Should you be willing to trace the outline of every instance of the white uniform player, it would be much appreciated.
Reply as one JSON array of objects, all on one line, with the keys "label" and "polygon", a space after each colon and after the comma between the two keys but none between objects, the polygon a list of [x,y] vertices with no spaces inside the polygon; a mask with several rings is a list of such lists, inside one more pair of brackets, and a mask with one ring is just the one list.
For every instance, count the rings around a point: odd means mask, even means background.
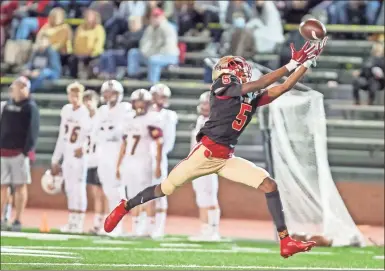
[{"label": "white uniform player", "polygon": [[[168,154],[173,150],[176,137],[176,126],[178,122],[178,118],[176,112],[168,109],[168,100],[171,96],[171,92],[168,86],[161,84],[157,84],[151,87],[150,92],[152,94],[153,102],[152,111],[158,112],[161,122],[161,126],[163,133],[164,143],[163,141],[162,162],[161,169],[162,173],[161,178],[153,178],[153,184],[160,184],[160,182],[168,176]],[[155,219],[155,227],[152,233],[152,238],[162,238],[164,235],[168,203],[167,205],[167,197],[162,197],[155,200],[155,210],[156,214]],[[155,159],[156,151],[156,144],[153,144],[153,154]],[[155,167],[156,163],[154,163],[154,171]]]},{"label": "white uniform player", "polygon": [[[119,201],[121,197],[121,182],[116,177],[116,166],[118,159],[123,133],[123,128],[128,115],[131,110],[131,105],[126,102],[122,102],[123,96],[123,86],[117,80],[111,80],[104,82],[101,88],[102,98],[106,104],[101,106],[98,110],[98,119],[92,134],[96,139],[97,146],[98,168],[98,175],[109,204],[109,212],[113,209]],[[119,227],[114,230],[113,234],[118,235],[122,233],[122,227]]]},{"label": "white uniform player", "polygon": [[65,226],[60,230],[72,232],[82,232],[83,230],[85,212],[87,207],[86,180],[88,157],[86,152],[88,137],[91,131],[91,122],[88,109],[83,104],[82,98],[84,91],[84,86],[77,82],[70,84],[67,88],[68,98],[70,103],[64,106],[61,111],[61,120],[59,134],[54,152],[52,158],[52,167],[51,171],[53,175],[58,174],[60,169],[59,163],[62,158],[62,171],[65,187],[65,191],[67,198],[67,202],[69,213],[68,225]]},{"label": "white uniform player", "polygon": [[[138,89],[131,94],[131,101],[134,111],[128,120],[124,133],[124,138],[117,166],[117,176],[120,177],[125,187],[126,198],[130,199],[145,188],[151,186],[154,172],[152,164],[153,164],[152,144],[155,141],[157,145],[157,151],[155,175],[158,179],[161,175],[162,144],[162,131],[160,128],[160,121],[159,114],[148,110],[150,106],[152,98],[150,93],[144,89]],[[131,213],[132,217],[133,235],[141,235],[148,232],[138,226],[140,209],[134,209]],[[153,211],[147,209],[147,217],[150,232],[155,220]]]},{"label": "white uniform player", "polygon": [[[215,173],[210,175],[204,176],[197,179],[193,180],[192,184],[196,197],[196,202],[199,208],[200,219],[202,223],[201,227],[201,231],[199,235],[190,238],[191,241],[216,241],[220,240],[219,228],[220,212],[218,204],[218,177]],[[204,126],[205,122],[209,119],[210,109],[209,98],[210,100],[210,92],[205,92],[200,97],[200,105],[197,107],[199,115],[195,128],[192,132],[192,148],[197,143],[195,138],[200,129]]]},{"label": "white uniform player", "polygon": [[[101,186],[97,171],[98,164],[97,145],[96,139],[94,135],[90,135],[88,139],[88,145],[87,149],[88,159],[87,184],[90,192],[92,196],[94,205],[93,207],[94,215],[94,224],[89,233],[95,234],[104,233],[104,230],[102,228],[102,223],[106,214],[108,214],[109,210],[108,202],[105,196]],[[86,90],[83,97],[83,101],[85,105],[89,111],[91,120],[91,125],[93,128],[97,125],[98,115],[98,111],[99,97],[97,93],[93,90]]]}]

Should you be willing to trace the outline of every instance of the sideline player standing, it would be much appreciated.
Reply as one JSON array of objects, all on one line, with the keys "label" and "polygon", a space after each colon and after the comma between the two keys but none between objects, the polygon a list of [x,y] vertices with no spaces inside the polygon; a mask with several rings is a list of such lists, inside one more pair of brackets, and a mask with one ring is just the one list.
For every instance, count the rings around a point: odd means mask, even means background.
[{"label": "sideline player standing", "polygon": [[[214,174],[203,176],[192,181],[192,185],[195,192],[197,206],[199,207],[199,217],[202,223],[201,226],[201,231],[199,235],[190,237],[190,241],[219,241],[220,239],[219,229],[220,213],[218,202],[218,176]],[[197,108],[198,114],[199,114],[195,128],[192,132],[192,150],[197,143],[196,138],[198,133],[204,126],[210,115],[210,90],[202,94],[199,99],[200,103]]]},{"label": "sideline player standing", "polygon": [[[169,87],[163,84],[156,84],[150,88],[150,93],[152,94],[153,104],[152,109],[159,114],[161,121],[161,126],[163,133],[163,139],[164,139],[162,152],[161,177],[153,179],[153,185],[160,184],[162,180],[166,179],[168,174],[168,154],[173,150],[176,137],[176,127],[178,120],[176,112],[169,109],[169,99],[171,96],[171,91]],[[167,197],[162,197],[149,204],[155,204],[155,226],[151,236],[155,239],[164,237],[164,235],[168,205],[167,201]],[[155,172],[156,160],[156,144],[153,144],[154,165],[154,170]]]},{"label": "sideline player standing", "polygon": [[68,224],[60,229],[64,232],[74,232],[78,233],[83,232],[84,221],[87,204],[86,179],[88,158],[86,151],[88,137],[91,131],[91,121],[88,110],[83,103],[83,96],[85,88],[82,84],[75,82],[67,86],[67,91],[69,103],[64,106],[61,111],[61,120],[59,134],[52,158],[51,175],[57,175],[60,170],[59,162],[63,157],[62,166],[62,170],[65,187],[65,192],[67,199],[67,204],[69,212]]},{"label": "sideline player standing", "polygon": [[[90,233],[97,234],[101,232],[102,228],[102,222],[105,217],[109,211],[108,202],[105,196],[101,186],[97,171],[98,163],[98,159],[96,151],[96,139],[92,134],[88,138],[88,144],[87,148],[88,160],[87,184],[93,197],[94,209],[94,223],[93,227],[90,231]],[[85,105],[89,111],[91,120],[91,124],[92,128],[97,124],[97,112],[99,101],[99,97],[97,93],[93,90],[86,90],[83,97],[83,101]]]},{"label": "sideline player standing", "polygon": [[[159,114],[153,111],[149,111],[152,98],[150,93],[144,89],[137,89],[131,95],[131,99],[132,107],[134,111],[127,120],[126,126],[118,160],[116,167],[116,173],[117,179],[122,179],[125,189],[127,199],[134,197],[138,192],[151,185],[154,172],[152,169],[153,157],[151,149],[154,140],[156,144],[155,178],[160,178],[161,174],[162,150],[163,144],[162,131],[159,126],[160,122]],[[132,231],[134,236],[138,236],[143,235],[139,226],[139,216],[141,209],[135,208],[132,212]],[[147,214],[147,231],[151,233],[154,226],[155,214],[154,210],[150,204],[145,207]]]},{"label": "sideline player standing", "polygon": [[[292,45],[292,59],[288,64],[254,81],[250,81],[251,75],[251,68],[244,58],[236,56],[227,56],[220,59],[214,67],[212,76],[213,80],[210,99],[211,111],[210,117],[198,134],[197,139],[198,143],[188,156],[177,165],[160,185],[155,185],[147,188],[134,197],[127,201],[123,199],[107,218],[104,225],[106,232],[111,231],[129,210],[148,201],[171,194],[181,185],[198,177],[214,173],[227,179],[259,189],[265,193],[268,207],[278,232],[280,239],[281,256],[286,258],[300,252],[308,251],[314,246],[316,242],[303,242],[294,240],[290,237],[286,226],[281,199],[276,182],[270,177],[267,171],[244,159],[233,156],[235,146],[241,133],[250,121],[258,106],[266,105],[274,100],[292,88],[311,66],[322,51],[327,38],[316,44],[305,43],[301,50],[297,52]],[[268,87],[283,76],[300,66],[283,84],[272,87]]]},{"label": "sideline player standing", "polygon": [[[8,194],[10,187],[14,188],[14,198],[16,213],[15,219],[11,227],[13,231],[21,231],[21,217],[27,203],[28,194],[27,185],[31,183],[30,166],[30,161],[29,156],[34,149],[37,142],[39,127],[39,110],[36,104],[30,96],[30,90],[31,82],[25,77],[19,77],[10,85],[10,100],[1,102],[0,125],[0,145],[1,167],[1,206],[0,215],[3,216],[7,201],[9,199]],[[1,229],[7,229],[9,225],[4,221],[6,217],[1,217]]]},{"label": "sideline player standing", "polygon": [[[110,80],[103,83],[101,89],[102,99],[106,104],[101,106],[98,110],[97,117],[97,121],[94,127],[92,136],[96,139],[98,162],[98,174],[103,190],[108,201],[109,211],[113,209],[121,198],[120,193],[121,184],[117,179],[115,174],[121,142],[122,142],[123,130],[127,116],[131,110],[131,105],[127,102],[122,102],[124,90],[122,84],[115,80]],[[116,229],[113,234],[119,235],[123,232],[122,231],[123,227]]]}]

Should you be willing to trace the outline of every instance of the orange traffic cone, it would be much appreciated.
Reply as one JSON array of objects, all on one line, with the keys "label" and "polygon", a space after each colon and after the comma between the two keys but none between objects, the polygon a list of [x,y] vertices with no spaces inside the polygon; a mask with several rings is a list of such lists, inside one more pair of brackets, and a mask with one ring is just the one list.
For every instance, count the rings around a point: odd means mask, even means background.
[{"label": "orange traffic cone", "polygon": [[40,232],[45,233],[51,232],[50,231],[48,224],[47,216],[45,212],[44,211],[42,218],[40,229]]}]

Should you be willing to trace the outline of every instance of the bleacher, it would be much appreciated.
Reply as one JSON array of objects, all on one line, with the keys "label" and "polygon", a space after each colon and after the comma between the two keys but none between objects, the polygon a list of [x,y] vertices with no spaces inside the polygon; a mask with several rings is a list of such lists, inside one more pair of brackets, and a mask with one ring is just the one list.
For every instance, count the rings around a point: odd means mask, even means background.
[{"label": "bleacher", "polygon": [[[372,43],[368,41],[359,41],[331,40],[319,60],[317,68],[306,76],[305,83],[314,89],[323,93],[325,98],[325,108],[327,116],[328,146],[329,162],[331,166],[333,178],[337,181],[352,180],[384,180],[384,117],[383,96],[377,98],[378,105],[368,106],[357,106],[352,104],[352,69],[358,68],[363,63],[363,58],[370,54]],[[171,101],[171,109],[177,111],[179,117],[176,144],[174,149],[170,156],[170,166],[174,166],[177,162],[188,154],[190,146],[190,131],[196,120],[196,107],[200,93],[209,89],[209,85],[202,83],[203,71],[203,58],[212,56],[200,51],[189,51],[186,55],[186,65],[169,67],[162,75],[162,82],[170,86],[173,93]],[[60,110],[67,100],[65,92],[66,85],[73,80],[64,78],[52,83],[48,83],[34,96],[41,108],[41,130],[37,150],[38,164],[49,165],[58,133],[59,117]],[[255,118],[244,133],[236,150],[236,154],[252,161],[259,165],[264,166],[264,154],[262,144],[262,139],[258,126],[258,119]],[[135,80],[123,80],[126,100],[132,91],[138,88],[149,88],[151,83]],[[254,61],[268,63],[272,66],[278,62],[278,54],[255,55]],[[1,100],[6,99],[7,86],[13,80],[14,76],[10,76],[1,78]],[[210,41],[204,38],[188,37],[180,37],[180,41],[190,44],[204,44]],[[85,81],[79,80],[89,88],[99,89],[103,81],[92,79]],[[328,86],[328,81],[335,81],[335,87]]]}]

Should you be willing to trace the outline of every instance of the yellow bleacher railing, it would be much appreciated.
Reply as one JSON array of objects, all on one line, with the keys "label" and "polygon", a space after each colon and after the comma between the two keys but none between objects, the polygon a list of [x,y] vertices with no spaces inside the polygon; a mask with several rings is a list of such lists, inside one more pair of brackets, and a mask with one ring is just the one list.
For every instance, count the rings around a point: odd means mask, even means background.
[{"label": "yellow bleacher railing", "polygon": [[[384,26],[374,25],[326,25],[328,32],[347,32],[352,33],[356,32],[375,33],[384,33]],[[70,18],[65,20],[67,23],[74,26],[79,25],[83,22],[83,19],[79,18]],[[294,24],[285,24],[283,28],[287,31],[297,30],[299,26],[300,25]],[[221,24],[217,23],[210,23],[208,28],[215,29],[219,29],[223,28]],[[203,24],[198,24],[197,26],[198,28],[203,26]]]}]

